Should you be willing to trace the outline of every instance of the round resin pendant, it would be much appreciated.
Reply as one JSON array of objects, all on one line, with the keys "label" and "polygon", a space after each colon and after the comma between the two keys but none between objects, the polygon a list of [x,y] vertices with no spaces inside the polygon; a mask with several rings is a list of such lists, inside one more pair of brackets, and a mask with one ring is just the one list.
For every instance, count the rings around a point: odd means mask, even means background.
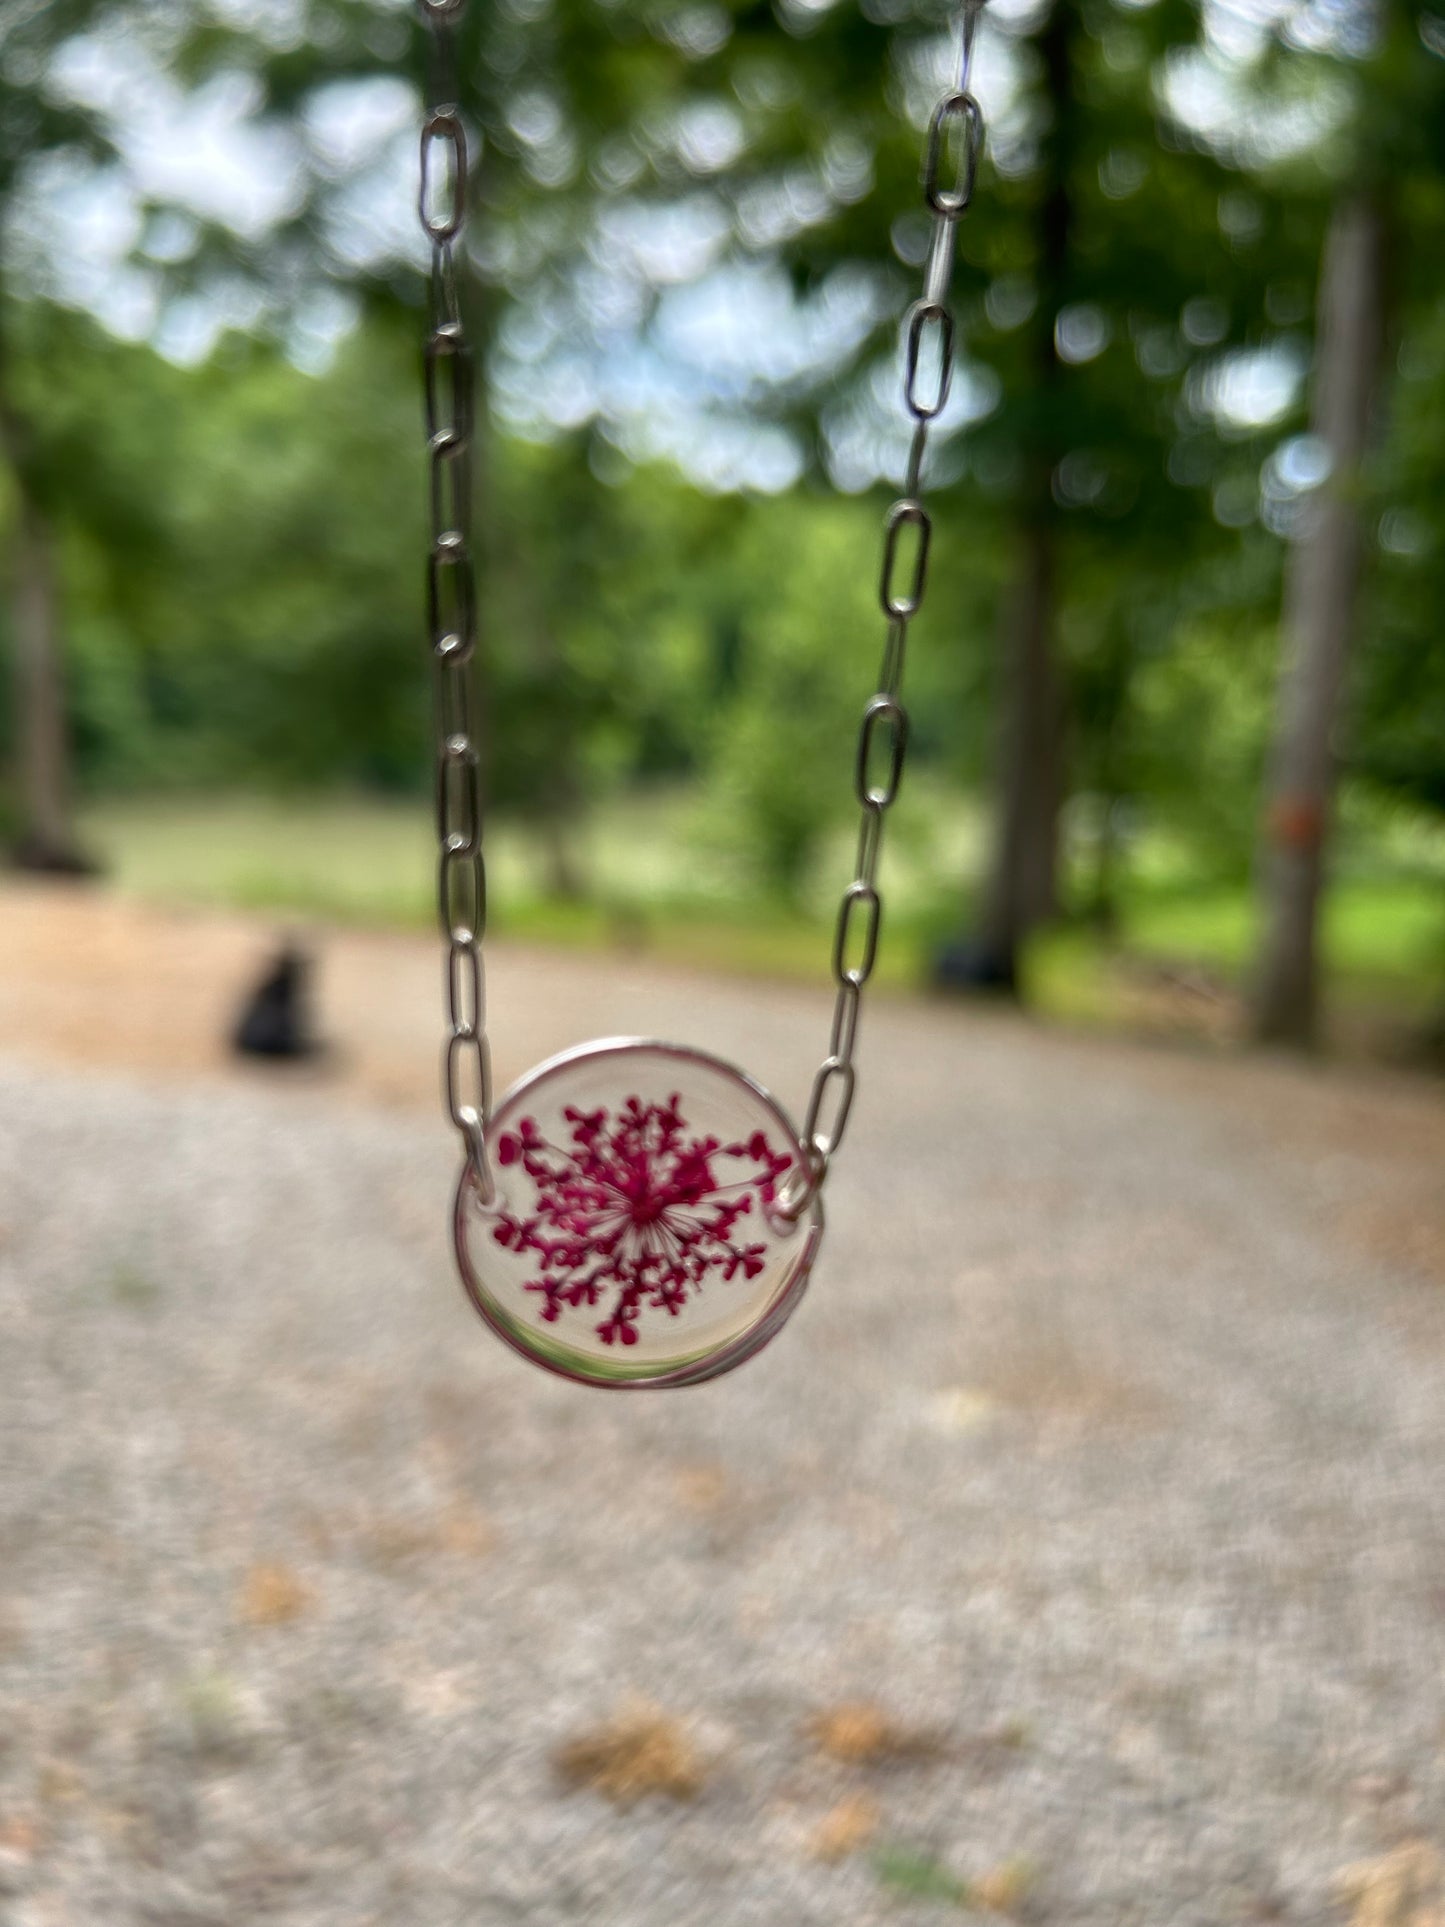
[{"label": "round resin pendant", "polygon": [[461,1276],[475,1308],[506,1343],[562,1375],[600,1385],[646,1387],[691,1384],[727,1371],[758,1351],[779,1329],[801,1298],[823,1229],[818,1199],[791,1223],[777,1208],[780,1189],[805,1158],[796,1134],[772,1097],[738,1070],[706,1053],[651,1041],[620,1039],[590,1043],[552,1059],[527,1075],[500,1102],[486,1131],[496,1195],[488,1205],[465,1172],[456,1199],[455,1240]]}]

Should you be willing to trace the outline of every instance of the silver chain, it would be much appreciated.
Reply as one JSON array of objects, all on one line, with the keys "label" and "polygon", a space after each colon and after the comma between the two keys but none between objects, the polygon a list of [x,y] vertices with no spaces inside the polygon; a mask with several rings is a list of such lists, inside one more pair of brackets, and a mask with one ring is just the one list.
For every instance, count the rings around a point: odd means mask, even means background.
[{"label": "silver chain", "polygon": [[[467,0],[417,0],[432,43],[431,83],[420,145],[419,218],[431,252],[430,317],[425,346],[426,431],[430,472],[427,619],[435,672],[439,921],[447,948],[444,1083],[448,1114],[461,1135],[468,1165],[485,1198],[493,1192],[484,1136],[490,1110],[491,1082],[481,944],[487,911],[472,671],[476,642],[476,597],[470,537],[470,476],[473,426],[471,368],[459,304],[455,255],[466,220],[467,140],[458,110],[452,35]],[[780,1203],[788,1216],[800,1215],[820,1187],[845,1134],[856,1083],[855,1057],[862,991],[874,970],[883,905],[876,879],[885,815],[897,797],[907,745],[908,714],[899,697],[909,628],[923,601],[932,521],[921,500],[921,476],[931,426],[947,402],[954,358],[954,323],[949,301],[958,222],[970,207],[983,143],[983,118],[969,87],[976,24],[985,0],[959,0],[958,76],[932,110],[924,151],[923,192],[933,223],[922,294],[907,313],[904,337],[904,400],[913,428],[903,492],[885,518],[879,598],[888,626],[877,690],[865,707],[858,739],[853,787],[862,813],[853,877],[840,901],[830,959],[836,994],[828,1050],[813,1079],[803,1130],[806,1163]],[[954,122],[963,143],[950,184],[944,183]],[[886,758],[886,774],[874,781],[874,765]]]},{"label": "silver chain", "polygon": [[[904,326],[903,396],[913,427],[903,492],[885,517],[879,598],[888,626],[877,690],[863,710],[854,768],[854,788],[861,815],[853,877],[839,903],[831,956],[835,1000],[828,1049],[813,1079],[803,1127],[804,1167],[798,1167],[780,1202],[784,1215],[796,1218],[817,1192],[846,1131],[856,1084],[855,1058],[862,992],[875,967],[883,901],[876,881],[884,818],[897,798],[907,746],[909,716],[899,697],[910,623],[923,604],[932,521],[921,500],[921,477],[930,429],[948,399],[954,356],[954,322],[949,300],[958,223],[971,204],[983,145],[983,116],[969,86],[976,26],[985,0],[958,0],[958,77],[937,102],[929,121],[923,161],[923,193],[933,223],[921,297],[909,309]],[[944,183],[955,122],[961,146],[951,183]],[[875,781],[875,764],[887,765]]]},{"label": "silver chain", "polygon": [[430,82],[420,144],[418,212],[430,250],[429,319],[425,345],[425,417],[429,471],[429,544],[426,583],[427,631],[434,664],[439,923],[446,947],[445,992],[448,1030],[442,1059],[446,1110],[462,1138],[466,1163],[485,1199],[493,1192],[484,1135],[492,1101],[482,945],[486,915],[479,750],[476,736],[473,662],[476,645],[476,595],[471,543],[472,373],[459,302],[456,259],[466,218],[468,150],[458,106],[453,33],[467,0],[417,0],[430,37]]}]

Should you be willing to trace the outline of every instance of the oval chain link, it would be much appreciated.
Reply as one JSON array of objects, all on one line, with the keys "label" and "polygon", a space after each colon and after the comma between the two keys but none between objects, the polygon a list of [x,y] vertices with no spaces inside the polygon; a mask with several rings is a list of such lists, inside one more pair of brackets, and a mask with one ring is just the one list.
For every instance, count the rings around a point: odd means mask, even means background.
[{"label": "oval chain link", "polygon": [[[418,214],[431,254],[429,327],[424,351],[430,535],[426,580],[428,633],[436,672],[438,905],[446,952],[447,1037],[443,1056],[447,1111],[462,1137],[467,1163],[485,1197],[492,1191],[484,1134],[492,1101],[481,944],[487,915],[478,753],[474,735],[471,666],[476,644],[476,594],[470,535],[470,464],[473,427],[470,360],[459,307],[455,255],[466,221],[468,145],[458,110],[452,35],[467,0],[417,0],[432,43],[432,80],[420,144]],[[934,221],[923,292],[906,317],[903,400],[914,425],[903,494],[886,517],[879,597],[889,625],[877,692],[865,708],[858,744],[854,789],[862,812],[855,873],[840,902],[831,957],[837,993],[827,1053],[815,1076],[805,1117],[806,1166],[782,1203],[789,1216],[800,1214],[821,1184],[845,1133],[856,1084],[855,1054],[862,989],[874,967],[883,906],[876,881],[884,815],[899,791],[909,720],[899,697],[909,625],[923,603],[932,523],[919,495],[929,428],[947,402],[954,354],[954,323],[948,300],[957,223],[970,206],[983,142],[983,118],[968,88],[976,23],[984,0],[960,0],[960,72],[931,115],[924,158],[924,199]],[[882,785],[871,780],[874,734],[884,719],[889,774]],[[951,121],[964,129],[954,185],[942,184]],[[920,393],[926,359],[937,362],[929,393]],[[912,562],[899,558],[912,538]]]},{"label": "oval chain link", "polygon": [[[957,79],[940,98],[930,118],[923,160],[923,198],[933,222],[922,295],[910,308],[904,324],[903,397],[913,428],[903,493],[885,517],[879,598],[888,626],[878,689],[865,708],[858,739],[854,787],[861,814],[855,872],[839,903],[832,948],[832,974],[836,990],[828,1050],[813,1079],[803,1127],[804,1164],[785,1181],[779,1209],[788,1218],[798,1217],[818,1191],[845,1133],[856,1086],[855,1059],[862,991],[874,967],[883,909],[877,878],[884,815],[897,798],[907,746],[908,714],[899,697],[909,626],[924,601],[932,521],[921,500],[921,476],[931,423],[941,414],[948,397],[954,360],[954,321],[949,299],[958,222],[971,204],[985,134],[981,112],[969,88],[975,32],[984,0],[958,0],[959,61]],[[945,183],[951,126],[957,123],[961,145],[952,183]],[[886,751],[887,772],[875,777],[874,761]]]},{"label": "oval chain link", "polygon": [[482,943],[486,914],[479,751],[475,735],[472,664],[476,646],[476,593],[471,537],[471,475],[473,424],[471,361],[458,300],[456,257],[465,227],[469,161],[466,133],[459,112],[453,36],[467,0],[417,0],[429,37],[430,79],[419,153],[418,216],[430,250],[429,319],[424,352],[425,431],[428,456],[429,544],[426,571],[426,621],[434,669],[436,749],[435,805],[439,849],[437,891],[439,923],[446,948],[444,977],[447,1026],[442,1065],[446,1109],[462,1140],[466,1164],[485,1200],[493,1196],[485,1133],[492,1103]]}]

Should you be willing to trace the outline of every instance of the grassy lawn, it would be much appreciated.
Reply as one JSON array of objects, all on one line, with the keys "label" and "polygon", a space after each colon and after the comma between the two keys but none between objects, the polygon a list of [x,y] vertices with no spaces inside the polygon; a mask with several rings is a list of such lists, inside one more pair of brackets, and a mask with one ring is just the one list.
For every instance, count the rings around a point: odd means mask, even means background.
[{"label": "grassy lawn", "polygon": [[[1075,1021],[1109,1024],[1127,1020],[1153,976],[1161,987],[1172,981],[1197,1004],[1211,997],[1233,1008],[1248,971],[1258,935],[1257,905],[1244,884],[1184,888],[1136,884],[1123,895],[1119,931],[1111,941],[1076,925],[1047,932],[1035,942],[1029,960],[1029,993],[1041,1009]],[[1426,1021],[1445,1000],[1445,879],[1426,875],[1346,875],[1333,885],[1323,910],[1322,941],[1329,1004],[1341,1014],[1403,1027]]]},{"label": "grassy lawn", "polygon": [[[562,901],[547,891],[545,853],[534,830],[503,818],[489,825],[488,850],[492,927],[498,934],[573,947],[640,946],[663,958],[735,972],[809,978],[825,974],[832,902],[851,861],[851,836],[830,843],[800,908],[756,900],[691,795],[666,794],[624,798],[597,812],[579,854],[591,888],[586,902]],[[156,900],[241,907],[290,916],[419,928],[431,926],[433,854],[430,815],[420,802],[358,797],[277,799],[242,797],[113,801],[90,811],[84,829],[121,890]],[[1196,993],[1229,999],[1247,968],[1257,932],[1254,903],[1245,884],[1193,882],[1180,860],[1150,849],[1131,868],[1113,937],[1069,923],[1038,938],[1027,961],[1030,998],[1043,1013],[1078,1022],[1113,1024],[1140,1020],[1140,984],[1192,981]],[[1413,1022],[1437,1006],[1445,989],[1445,839],[1366,862],[1356,854],[1330,892],[1323,920],[1331,1004]],[[880,955],[878,980],[900,986],[923,983],[934,943],[962,923],[967,879],[980,867],[981,825],[968,804],[916,784],[886,860],[887,938]]]}]

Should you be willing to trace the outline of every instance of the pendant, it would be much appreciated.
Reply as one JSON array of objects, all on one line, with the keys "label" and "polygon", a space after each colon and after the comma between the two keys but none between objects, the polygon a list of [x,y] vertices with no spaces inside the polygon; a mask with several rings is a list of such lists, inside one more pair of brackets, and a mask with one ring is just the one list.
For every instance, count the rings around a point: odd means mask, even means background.
[{"label": "pendant", "polygon": [[801,1212],[784,1210],[806,1171],[805,1151],[780,1107],[762,1087],[722,1060],[700,1051],[650,1040],[608,1039],[574,1048],[544,1063],[513,1086],[495,1109],[486,1133],[495,1195],[487,1202],[469,1167],[458,1186],[453,1227],[460,1274],[476,1311],[505,1342],[535,1362],[570,1379],[614,1387],[682,1386],[720,1375],[755,1354],[776,1334],[801,1299],[822,1234],[822,1207],[816,1193]]}]

